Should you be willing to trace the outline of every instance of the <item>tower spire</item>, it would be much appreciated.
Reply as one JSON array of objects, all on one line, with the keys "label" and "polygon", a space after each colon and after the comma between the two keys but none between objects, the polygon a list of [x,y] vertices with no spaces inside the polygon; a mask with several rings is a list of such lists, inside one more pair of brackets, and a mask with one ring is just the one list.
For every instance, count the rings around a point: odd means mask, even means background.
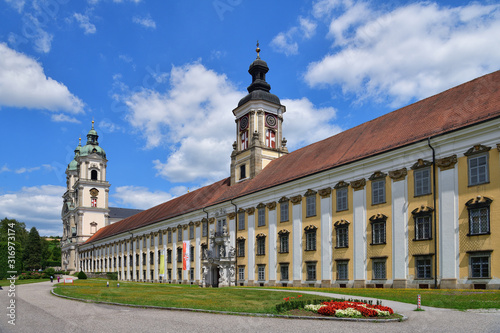
[{"label": "tower spire", "polygon": [[257,55],[257,59],[260,59],[260,54],[259,54],[261,50],[259,47],[259,42],[257,39],[257,45],[256,43],[257,48],[256,49]]}]

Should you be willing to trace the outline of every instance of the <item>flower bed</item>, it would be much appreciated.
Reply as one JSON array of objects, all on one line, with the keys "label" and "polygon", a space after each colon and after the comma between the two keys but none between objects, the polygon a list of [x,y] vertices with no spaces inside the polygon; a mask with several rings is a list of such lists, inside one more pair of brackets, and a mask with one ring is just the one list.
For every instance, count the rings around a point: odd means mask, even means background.
[{"label": "flower bed", "polygon": [[392,309],[388,307],[380,305],[372,305],[361,302],[341,301],[330,301],[315,305],[311,304],[304,307],[304,309],[328,316],[343,317],[386,317],[394,313]]}]

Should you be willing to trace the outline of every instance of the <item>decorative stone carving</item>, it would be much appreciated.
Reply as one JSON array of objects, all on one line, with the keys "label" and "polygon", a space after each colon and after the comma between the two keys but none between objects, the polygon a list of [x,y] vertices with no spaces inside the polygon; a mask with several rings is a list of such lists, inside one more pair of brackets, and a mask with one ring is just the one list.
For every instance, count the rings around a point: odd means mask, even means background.
[{"label": "decorative stone carving", "polygon": [[497,150],[500,151],[500,144],[495,145],[497,146]]},{"label": "decorative stone carving", "polygon": [[289,200],[289,198],[285,196],[281,197],[283,198],[280,198],[278,202],[281,203],[290,201]]},{"label": "decorative stone carving", "polygon": [[274,210],[276,207],[276,202],[274,201],[272,202],[270,202],[266,204],[267,208],[270,210]]},{"label": "decorative stone carving", "polygon": [[196,227],[200,226],[201,222],[202,221],[195,221],[194,223]]},{"label": "decorative stone carving", "polygon": [[373,173],[368,179],[371,181],[381,179],[386,177],[387,175],[387,174],[380,171],[377,171]]},{"label": "decorative stone carving", "polygon": [[337,228],[343,226],[348,225],[351,223],[347,220],[342,219],[340,220],[335,222],[334,225]]},{"label": "decorative stone carving", "polygon": [[321,198],[326,198],[330,196],[332,191],[331,187],[326,187],[328,188],[320,189],[318,192]]},{"label": "decorative stone carving", "polygon": [[226,210],[222,208],[221,208],[215,212],[215,216],[217,217],[221,216],[226,215]]},{"label": "decorative stone carving", "polygon": [[244,240],[247,239],[243,236],[240,236],[236,239],[239,240]]},{"label": "decorative stone carving", "polygon": [[368,219],[372,222],[382,222],[387,220],[387,216],[383,214],[379,213],[375,215],[374,215]]},{"label": "decorative stone carving", "polygon": [[263,233],[260,233],[256,235],[256,238],[264,238],[267,236]]},{"label": "decorative stone carving", "polygon": [[239,208],[238,211],[238,213],[243,213],[246,211],[242,208]]},{"label": "decorative stone carving", "polygon": [[255,211],[255,208],[253,207],[249,207],[251,208],[247,208],[246,211],[248,215],[253,215]]},{"label": "decorative stone carving", "polygon": [[455,155],[451,155],[451,156],[439,159],[436,160],[436,164],[440,169],[442,171],[446,170],[453,169],[455,165],[457,162],[457,156]]},{"label": "decorative stone carving", "polygon": [[227,215],[227,216],[229,220],[233,220],[235,218],[236,214],[237,213],[232,212],[228,214]]},{"label": "decorative stone carving", "polygon": [[308,197],[306,196],[312,196],[317,194],[317,192],[311,189],[308,189],[304,195],[304,196]]},{"label": "decorative stone carving", "polygon": [[431,214],[434,210],[433,208],[427,206],[421,205],[421,206],[415,209],[411,212],[413,214],[411,215],[418,216],[427,215]]},{"label": "decorative stone carving", "polygon": [[402,168],[402,169],[395,170],[393,171],[389,171],[389,177],[394,181],[400,181],[405,179],[407,175],[407,170],[406,168]]},{"label": "decorative stone carving", "polygon": [[206,218],[202,218],[201,222],[203,223],[207,223],[208,221],[208,219]]},{"label": "decorative stone carving", "polygon": [[306,231],[313,231],[319,228],[317,228],[317,227],[313,225],[308,225],[310,226],[307,226],[303,229]]},{"label": "decorative stone carving", "polygon": [[235,257],[235,255],[236,249],[232,246],[230,246],[229,249],[228,253],[228,257]]},{"label": "decorative stone carving", "polygon": [[263,203],[259,203],[257,206],[257,209],[265,208],[267,206]]},{"label": "decorative stone carving", "polygon": [[465,156],[469,156],[482,153],[488,152],[491,148],[480,144],[478,144],[469,149],[466,153],[464,153]]},{"label": "decorative stone carving", "polygon": [[411,169],[413,170],[421,168],[429,167],[432,166],[432,162],[421,159],[418,159],[416,163],[412,165]]},{"label": "decorative stone carving", "polygon": [[279,231],[278,234],[278,235],[282,236],[280,235],[286,235],[290,233],[287,229],[283,229]]},{"label": "decorative stone carving", "polygon": [[353,181],[350,184],[354,191],[363,190],[366,184],[366,180],[363,178],[361,178],[361,179]]},{"label": "decorative stone carving", "polygon": [[292,203],[293,204],[298,204],[302,202],[302,196],[300,195],[296,195],[298,196],[294,196],[290,198],[290,200]]},{"label": "decorative stone carving", "polygon": [[210,217],[212,218],[209,218],[208,222],[211,224],[213,224],[215,222],[215,218],[214,217]]},{"label": "decorative stone carving", "polygon": [[343,181],[339,181],[334,187],[334,189],[338,189],[346,187],[350,186],[349,185],[347,182]]},{"label": "decorative stone carving", "polygon": [[471,199],[468,201],[467,200],[466,206],[469,208],[478,208],[482,207],[489,206],[493,200],[487,197],[486,197],[479,195],[475,198]]}]

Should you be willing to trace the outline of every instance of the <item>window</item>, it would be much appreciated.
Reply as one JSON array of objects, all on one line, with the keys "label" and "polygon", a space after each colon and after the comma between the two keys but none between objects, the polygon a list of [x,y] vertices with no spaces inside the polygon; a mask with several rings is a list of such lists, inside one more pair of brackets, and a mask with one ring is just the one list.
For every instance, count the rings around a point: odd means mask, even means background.
[{"label": "window", "polygon": [[373,260],[373,279],[386,279],[386,260],[384,259],[376,259],[378,260]]},{"label": "window", "polygon": [[240,280],[244,280],[245,278],[245,267],[243,266],[239,266],[238,269],[238,279]]},{"label": "window", "polygon": [[93,222],[91,224],[91,234],[95,234],[97,230],[97,223]]},{"label": "window", "polygon": [[289,220],[289,205],[288,201],[284,202],[281,202],[280,205],[280,222],[284,222]]},{"label": "window", "polygon": [[194,225],[190,225],[189,228],[189,238],[192,239],[194,238]]},{"label": "window", "polygon": [[163,232],[160,232],[158,238],[158,245],[163,245]]},{"label": "window", "polygon": [[161,259],[162,251],[160,250],[158,250],[157,254],[158,262],[158,267],[161,263]]},{"label": "window", "polygon": [[182,228],[178,228],[177,231],[177,241],[180,242],[182,241]]},{"label": "window", "polygon": [[167,243],[172,243],[172,231],[168,231],[167,236]]},{"label": "window", "polygon": [[136,266],[139,266],[139,261],[140,257],[139,254],[136,254]]},{"label": "window", "polygon": [[490,205],[492,201],[491,199],[486,197],[479,196],[474,199],[469,200],[466,204],[468,210],[469,216],[469,236],[489,234],[490,232]]},{"label": "window", "polygon": [[244,164],[240,166],[240,180],[245,179],[246,177],[246,165]]},{"label": "window", "polygon": [[150,244],[151,242],[150,246],[153,247],[154,247],[155,243],[155,238],[156,237],[152,236],[150,238]]},{"label": "window", "polygon": [[193,281],[194,279],[194,268],[190,268],[190,280]]},{"label": "window", "polygon": [[306,262],[307,276],[307,280],[311,281],[312,280],[316,280],[316,262],[308,262],[307,264]]},{"label": "window", "polygon": [[259,208],[258,209],[258,226],[265,226],[265,207],[261,207]]},{"label": "window", "polygon": [[382,214],[378,214],[371,217],[370,219],[372,230],[372,241],[371,245],[384,244],[386,243],[386,222],[387,216],[386,216]]},{"label": "window", "polygon": [[237,242],[237,256],[240,257],[244,257],[245,255],[245,239],[238,239]]},{"label": "window", "polygon": [[345,188],[340,188],[336,190],[337,200],[337,211],[341,211],[348,210],[348,188],[344,187]]},{"label": "window", "polygon": [[419,196],[426,195],[431,193],[431,174],[430,176],[431,169],[429,168],[423,168],[425,169],[420,169],[414,170],[414,194],[415,196]]},{"label": "window", "polygon": [[240,133],[241,141],[241,150],[244,150],[248,148],[248,131],[244,131]]},{"label": "window", "polygon": [[432,238],[431,226],[431,222],[432,220],[431,215],[427,215],[425,216],[419,216],[415,217],[415,239],[418,240],[428,240]]},{"label": "window", "polygon": [[279,235],[280,243],[280,247],[279,252],[282,253],[288,253],[289,251],[289,233],[287,232],[282,232],[280,231]]},{"label": "window", "polygon": [[348,261],[346,260],[340,260],[338,261],[337,262],[337,279],[340,280],[348,280]]},{"label": "window", "polygon": [[469,157],[468,160],[469,182],[469,186],[471,186],[486,183],[489,181],[488,176],[488,154],[483,154],[485,155],[473,156]]},{"label": "window", "polygon": [[265,279],[265,265],[258,265],[258,280],[260,281],[264,281]]},{"label": "window", "polygon": [[490,276],[489,267],[490,269],[490,254],[486,252],[478,252],[470,255],[470,278],[489,278]]},{"label": "window", "polygon": [[289,279],[289,265],[288,263],[286,264],[280,264],[280,267],[281,281],[288,281]]},{"label": "window", "polygon": [[182,268],[178,268],[177,271],[177,279],[178,281],[182,281]]},{"label": "window", "polygon": [[317,228],[313,226],[310,226],[305,228],[306,244],[306,251],[315,251],[316,249],[316,230]]},{"label": "window", "polygon": [[193,262],[194,260],[194,246],[191,246],[190,249],[190,261]]},{"label": "window", "polygon": [[276,136],[275,131],[270,129],[266,129],[266,146],[272,148],[276,148]]},{"label": "window", "polygon": [[306,197],[306,217],[316,216],[316,196],[314,195],[310,195]]},{"label": "window", "polygon": [[238,230],[244,230],[245,228],[245,213],[243,212],[239,212],[238,215]]},{"label": "window", "polygon": [[377,181],[372,181],[372,205],[381,204],[381,203],[385,203],[385,180],[379,180]]},{"label": "window", "polygon": [[98,172],[96,170],[92,170],[91,173],[91,180],[97,180],[98,178]]},{"label": "window", "polygon": [[181,263],[182,261],[182,248],[180,247],[181,248],[177,248],[177,262]]},{"label": "window", "polygon": [[430,256],[424,256],[420,257],[416,257],[416,278],[419,279],[431,279],[432,277],[431,268],[432,266],[431,261],[432,263],[431,258]]},{"label": "window", "polygon": [[205,237],[208,235],[208,224],[207,222],[203,222],[202,225],[202,236]]},{"label": "window", "polygon": [[150,260],[150,265],[154,265],[154,252],[150,252],[149,256]]},{"label": "window", "polygon": [[168,280],[171,281],[172,279],[172,269],[168,269],[167,272],[168,276]]},{"label": "window", "polygon": [[147,255],[146,253],[142,253],[142,265],[145,265],[147,261],[146,255]]},{"label": "window", "polygon": [[[217,221],[217,233],[222,234],[226,226],[226,219],[221,219]],[[227,232],[227,229],[226,230]]]},{"label": "window", "polygon": [[257,239],[257,255],[265,255],[265,236],[259,236],[258,234]]},{"label": "window", "polygon": [[349,225],[347,221],[343,221],[345,222],[343,224],[342,221],[339,221],[335,223],[336,237],[336,247],[339,248],[344,248],[348,247],[348,227]]}]

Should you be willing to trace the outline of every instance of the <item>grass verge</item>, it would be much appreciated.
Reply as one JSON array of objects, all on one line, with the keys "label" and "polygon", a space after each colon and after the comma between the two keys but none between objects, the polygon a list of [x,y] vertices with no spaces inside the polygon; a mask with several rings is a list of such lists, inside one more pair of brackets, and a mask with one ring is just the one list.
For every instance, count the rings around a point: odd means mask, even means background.
[{"label": "grass verge", "polygon": [[500,290],[444,289],[393,289],[341,288],[309,288],[275,287],[272,289],[287,290],[301,290],[326,292],[345,295],[349,295],[396,301],[413,304],[417,304],[417,295],[421,294],[421,305],[442,308],[446,308],[459,310],[476,309],[500,309]]},{"label": "grass verge", "polygon": [[[36,283],[50,281],[50,279],[27,279],[25,280],[16,280],[15,285],[19,285]],[[4,287],[5,286],[9,286],[11,281],[3,279],[5,280],[0,280],[0,286]],[[57,282],[57,279],[56,280]]]}]

